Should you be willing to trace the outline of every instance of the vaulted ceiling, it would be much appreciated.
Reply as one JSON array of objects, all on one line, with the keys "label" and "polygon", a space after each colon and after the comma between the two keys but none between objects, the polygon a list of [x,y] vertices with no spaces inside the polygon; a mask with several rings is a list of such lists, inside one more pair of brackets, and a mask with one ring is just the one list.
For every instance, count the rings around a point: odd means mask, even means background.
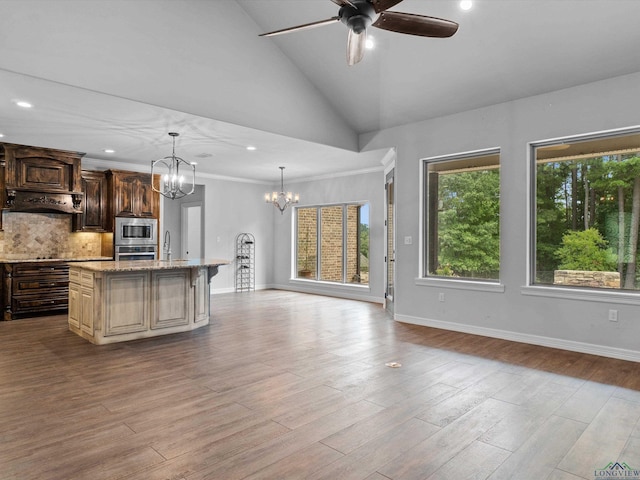
[{"label": "vaulted ceiling", "polygon": [[[391,10],[451,19],[461,24],[458,32],[450,39],[421,38],[370,28],[376,45],[357,66],[346,65],[346,27],[339,23],[271,38],[258,37],[259,33],[336,16],[339,7],[329,0],[0,0],[0,131],[3,141],[83,151],[91,158],[111,161],[118,166],[147,166],[151,160],[171,153],[169,131],[181,132],[176,148],[178,155],[198,162],[199,173],[261,181],[278,180],[278,165],[285,165],[290,179],[380,168],[386,151],[359,153],[359,134],[640,71],[640,30],[636,25],[640,10],[638,0],[475,0],[472,10],[461,11],[456,0],[404,0]],[[35,107],[24,111],[13,103],[20,98],[31,101]]]}]

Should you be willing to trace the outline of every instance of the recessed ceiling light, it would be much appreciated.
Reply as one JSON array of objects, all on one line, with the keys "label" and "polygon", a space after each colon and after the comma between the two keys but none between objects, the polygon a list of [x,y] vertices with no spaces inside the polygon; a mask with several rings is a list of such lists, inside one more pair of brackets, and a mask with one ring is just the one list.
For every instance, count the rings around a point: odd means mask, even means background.
[{"label": "recessed ceiling light", "polygon": [[33,106],[32,104],[26,101],[20,100],[16,100],[15,103],[18,106],[22,108],[32,108]]},{"label": "recessed ceiling light", "polygon": [[246,147],[246,149],[250,151],[255,151],[257,148],[254,146],[250,146],[252,145]]},{"label": "recessed ceiling light", "polygon": [[0,133],[0,138],[3,138],[4,136],[4,134]]},{"label": "recessed ceiling light", "polygon": [[104,152],[107,153],[115,153],[115,150],[111,149],[104,149]]},{"label": "recessed ceiling light", "polygon": [[472,0],[461,0],[459,4],[459,6],[461,9],[466,11],[471,9],[473,5],[473,4]]}]

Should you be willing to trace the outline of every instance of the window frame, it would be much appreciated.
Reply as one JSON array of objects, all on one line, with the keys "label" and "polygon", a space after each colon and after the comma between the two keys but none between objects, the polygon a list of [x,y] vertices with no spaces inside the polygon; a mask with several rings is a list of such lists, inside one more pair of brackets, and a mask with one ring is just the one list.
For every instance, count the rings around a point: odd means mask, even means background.
[{"label": "window frame", "polygon": [[[348,212],[347,210],[349,206],[369,206],[369,227],[371,223],[371,201],[351,201],[349,202],[340,202],[323,204],[301,205],[294,207],[292,237],[293,249],[292,247],[291,276],[290,281],[307,283],[362,288],[370,288],[371,279],[369,278],[366,283],[347,282],[348,262]],[[322,248],[322,210],[326,208],[336,207],[340,205],[342,212],[342,252],[341,257],[342,269],[342,281],[321,280]],[[306,278],[298,276],[298,211],[305,209],[316,209],[316,245],[315,278]],[[369,244],[369,259],[371,256],[371,250]],[[362,218],[359,213],[358,222]]]},{"label": "window frame", "polygon": [[640,124],[632,127],[627,127],[533,141],[527,143],[527,216],[527,236],[525,284],[521,288],[521,294],[531,296],[597,302],[601,302],[631,305],[640,305],[640,290],[621,290],[598,287],[575,287],[571,286],[536,283],[537,237],[537,157],[536,152],[538,148],[572,143],[572,144],[640,134]]},{"label": "window frame", "polygon": [[[497,155],[499,159],[499,166],[501,170],[501,147],[492,147],[488,148],[437,156],[420,158],[420,184],[419,189],[421,197],[419,204],[419,221],[420,235],[418,276],[415,280],[415,285],[426,286],[448,287],[459,289],[504,293],[504,286],[501,279],[502,275],[502,232],[503,226],[501,221],[499,227],[499,245],[500,251],[499,255],[500,261],[499,274],[497,279],[488,279],[464,277],[448,277],[429,274],[429,264],[428,266],[430,244],[429,219],[428,168],[429,164],[449,162],[493,155]],[[502,211],[502,175],[500,175],[500,198],[499,207]]]}]

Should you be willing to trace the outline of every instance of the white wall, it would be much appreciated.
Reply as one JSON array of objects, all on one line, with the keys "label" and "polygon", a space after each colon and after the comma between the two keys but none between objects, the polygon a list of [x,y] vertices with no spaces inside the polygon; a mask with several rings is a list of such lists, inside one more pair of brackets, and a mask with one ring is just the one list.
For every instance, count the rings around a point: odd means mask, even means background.
[{"label": "white wall", "polygon": [[382,302],[384,297],[383,271],[384,243],[384,174],[381,166],[380,171],[348,175],[291,184],[286,184],[286,190],[300,193],[301,200],[298,206],[304,206],[366,201],[370,203],[370,283],[368,287],[333,284],[326,282],[312,282],[291,279],[292,235],[292,210],[287,208],[282,216],[274,207],[269,207],[275,212],[274,221],[274,248],[273,252],[274,266],[274,287],[284,289],[337,296],[377,302]]},{"label": "white wall", "polygon": [[[534,297],[535,287],[527,288],[527,222],[528,206],[527,187],[528,153],[527,142],[565,136],[633,126],[640,123],[640,74],[633,74],[537,96],[360,136],[364,150],[396,147],[397,239],[407,236],[419,237],[420,158],[494,147],[501,148],[501,280],[504,292],[473,291],[447,287],[418,285],[419,244],[397,246],[395,313],[399,320],[622,358],[640,360],[640,302],[613,295],[592,295],[557,298],[547,295]],[[618,309],[618,323],[608,321],[608,309]],[[440,292],[445,293],[445,302],[437,301]]]}]

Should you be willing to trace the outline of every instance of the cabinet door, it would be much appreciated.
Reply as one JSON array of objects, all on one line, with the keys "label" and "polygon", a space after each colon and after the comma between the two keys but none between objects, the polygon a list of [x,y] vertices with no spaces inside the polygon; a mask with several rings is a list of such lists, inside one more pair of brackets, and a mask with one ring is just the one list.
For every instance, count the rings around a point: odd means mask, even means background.
[{"label": "cabinet door", "polygon": [[195,306],[194,319],[195,323],[209,320],[210,313],[210,285],[208,281],[208,275],[207,268],[202,268],[198,270],[197,278],[194,285],[194,293],[195,297],[194,306]]},{"label": "cabinet door", "polygon": [[113,199],[113,216],[122,216],[145,217],[157,218],[159,213],[159,203],[158,194],[152,190],[152,179],[150,174],[134,172],[112,171]]},{"label": "cabinet door", "polygon": [[68,323],[72,326],[76,328],[80,328],[80,320],[82,309],[80,293],[81,291],[80,285],[76,283],[70,283],[69,288]]},{"label": "cabinet door", "polygon": [[113,178],[113,187],[114,216],[136,216],[134,206],[134,199],[136,195],[137,185],[139,181],[135,175],[130,175],[123,173],[116,173]]},{"label": "cabinet door", "polygon": [[74,231],[80,231],[103,232],[107,231],[109,227],[108,220],[108,206],[107,183],[105,172],[93,171],[82,171],[82,190],[84,193],[84,201],[83,214],[74,216]]},{"label": "cabinet door", "polygon": [[95,310],[94,293],[93,289],[82,287],[80,290],[80,301],[82,314],[81,317],[80,328],[86,333],[92,336],[94,335],[94,318]]},{"label": "cabinet door", "polygon": [[104,304],[104,328],[103,335],[108,336],[148,331],[149,321],[150,272],[135,272],[107,274],[103,280],[104,284],[103,288],[105,293]]},{"label": "cabinet door", "polygon": [[158,194],[153,191],[151,183],[151,174],[144,176],[147,178],[139,180],[137,187],[137,195],[135,199],[139,202],[135,206],[136,216],[155,218],[155,202]]},{"label": "cabinet door", "polygon": [[193,315],[191,311],[191,306],[193,302],[193,297],[190,293],[190,270],[186,269],[178,269],[174,270],[161,270],[152,272],[151,319],[151,329],[156,329],[186,325],[188,325]]},{"label": "cabinet door", "polygon": [[80,164],[83,153],[20,145],[4,144],[6,167],[6,186],[9,190],[13,188],[40,192],[80,192]]}]

